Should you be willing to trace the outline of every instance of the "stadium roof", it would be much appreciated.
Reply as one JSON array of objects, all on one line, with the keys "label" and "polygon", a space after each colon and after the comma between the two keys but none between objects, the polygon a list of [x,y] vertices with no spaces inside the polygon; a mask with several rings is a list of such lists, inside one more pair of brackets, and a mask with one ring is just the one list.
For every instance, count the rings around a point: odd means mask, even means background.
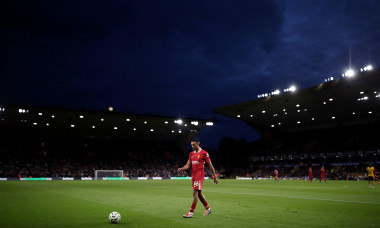
[{"label": "stadium roof", "polygon": [[126,138],[135,139],[154,140],[175,141],[184,143],[189,141],[205,127],[212,126],[215,121],[210,119],[190,118],[178,119],[180,118],[157,115],[147,115],[128,113],[104,112],[100,112],[81,110],[74,110],[40,107],[30,107],[10,105],[4,106],[0,106],[0,128],[3,133],[10,134],[30,134],[53,135],[80,136],[94,138],[100,137],[105,138]]},{"label": "stadium roof", "polygon": [[237,119],[242,120],[259,132],[263,133],[265,129],[269,129],[283,131],[292,131],[296,130],[332,127],[342,125],[346,125],[366,123],[380,119],[380,68],[369,71],[364,71],[352,77],[344,77],[334,80],[312,87],[292,92],[282,93],[245,102],[215,108],[213,112]]}]

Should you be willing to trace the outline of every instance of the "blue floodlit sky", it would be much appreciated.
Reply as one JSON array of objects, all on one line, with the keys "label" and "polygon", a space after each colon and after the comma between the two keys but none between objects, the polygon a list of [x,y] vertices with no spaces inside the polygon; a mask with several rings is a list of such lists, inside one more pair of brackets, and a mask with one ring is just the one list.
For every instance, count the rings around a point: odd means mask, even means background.
[{"label": "blue floodlit sky", "polygon": [[4,14],[1,24],[0,104],[11,104],[58,107],[93,110],[103,110],[112,105],[117,112],[149,113],[183,117],[217,118],[219,122],[212,127],[204,129],[199,136],[208,146],[217,146],[221,137],[226,136],[252,141],[259,138],[258,134],[243,122],[224,117],[213,113],[213,108],[230,104],[256,99],[258,94],[285,89],[294,83],[299,89],[319,84],[328,77],[341,75],[351,65],[356,70],[369,64],[378,67],[380,59],[380,1],[372,0],[341,0],[308,1],[298,0],[222,1],[134,0],[50,1],[7,1],[2,6]]}]

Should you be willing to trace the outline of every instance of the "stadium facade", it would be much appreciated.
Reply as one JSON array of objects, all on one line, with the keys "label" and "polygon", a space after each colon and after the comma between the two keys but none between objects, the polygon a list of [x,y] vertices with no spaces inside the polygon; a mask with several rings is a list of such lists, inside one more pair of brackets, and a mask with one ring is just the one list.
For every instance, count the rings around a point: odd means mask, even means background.
[{"label": "stadium facade", "polygon": [[36,135],[51,135],[78,136],[92,138],[111,138],[140,139],[156,141],[169,141],[176,142],[180,145],[184,145],[199,133],[201,129],[212,125],[217,121],[213,119],[187,118],[179,118],[171,116],[152,115],[148,114],[122,113],[107,111],[100,112],[83,110],[64,109],[44,107],[30,107],[18,105],[0,105],[0,128],[3,135],[21,134],[25,135],[29,134]]},{"label": "stadium facade", "polygon": [[357,125],[374,122],[380,120],[380,68],[370,71],[363,71],[352,77],[345,77],[327,82],[308,88],[292,92],[281,93],[277,95],[271,95],[257,99],[221,107],[215,108],[213,112],[243,121],[260,133],[264,139],[268,136],[277,131],[288,132],[310,129],[333,128],[338,126]]},{"label": "stadium facade", "polygon": [[331,169],[331,178],[347,179],[352,178],[363,178],[366,166],[370,164],[380,164],[380,144],[377,139],[380,134],[380,68],[373,70],[363,70],[356,75],[349,77],[342,77],[336,80],[329,80],[316,86],[300,90],[281,93],[267,94],[256,99],[244,102],[219,107],[214,109],[215,113],[243,121],[261,134],[262,139],[253,143],[246,148],[251,158],[244,172],[249,176],[270,176],[274,169],[281,169],[281,172],[298,176],[302,175],[307,176],[307,168],[312,167],[319,168],[324,165]]},{"label": "stadium facade", "polygon": [[[111,176],[107,178],[170,178],[174,176],[179,162],[186,161],[188,155],[187,148],[189,141],[199,133],[203,128],[212,126],[216,121],[215,119],[189,118],[180,118],[169,116],[128,113],[119,113],[111,111],[105,111],[99,112],[83,110],[77,110],[43,107],[35,107],[16,105],[2,105],[0,109],[0,178],[20,180],[40,180],[50,180],[61,179],[66,180],[79,179],[83,180],[92,179],[96,170],[124,170],[122,176]],[[183,177],[188,176],[184,172]]]}]

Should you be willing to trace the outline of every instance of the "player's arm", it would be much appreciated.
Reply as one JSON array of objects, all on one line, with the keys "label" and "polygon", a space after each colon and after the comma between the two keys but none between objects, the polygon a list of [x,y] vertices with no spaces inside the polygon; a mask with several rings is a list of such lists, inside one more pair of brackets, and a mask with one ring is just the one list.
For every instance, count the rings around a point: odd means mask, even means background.
[{"label": "player's arm", "polygon": [[211,161],[207,162],[206,163],[211,171],[214,178],[214,182],[217,184],[218,183],[218,179],[216,174],[215,171],[215,170],[211,162]]},{"label": "player's arm", "polygon": [[185,166],[184,166],[180,168],[178,168],[178,172],[189,169],[191,164],[189,159],[187,163]]}]

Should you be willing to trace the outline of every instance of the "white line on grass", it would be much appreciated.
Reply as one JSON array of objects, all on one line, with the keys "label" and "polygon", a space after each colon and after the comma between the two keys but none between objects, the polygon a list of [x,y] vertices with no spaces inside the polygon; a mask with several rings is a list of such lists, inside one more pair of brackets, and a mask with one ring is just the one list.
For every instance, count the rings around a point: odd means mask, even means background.
[{"label": "white line on grass", "polygon": [[316,198],[303,197],[289,196],[268,195],[264,194],[260,194],[244,193],[231,192],[227,192],[211,191],[216,193],[235,194],[251,195],[260,196],[275,197],[282,198],[301,199],[312,200],[325,201],[340,202],[349,203],[368,204],[380,205],[380,203],[376,202],[357,201],[343,200],[326,199]]},{"label": "white line on grass", "polygon": [[380,205],[380,203],[372,202],[358,201],[342,200],[326,199],[311,198],[305,197],[300,197],[284,196],[272,196],[275,197],[289,198],[298,199],[302,199],[313,200],[328,201],[339,202],[352,203],[367,204],[371,204]]}]

